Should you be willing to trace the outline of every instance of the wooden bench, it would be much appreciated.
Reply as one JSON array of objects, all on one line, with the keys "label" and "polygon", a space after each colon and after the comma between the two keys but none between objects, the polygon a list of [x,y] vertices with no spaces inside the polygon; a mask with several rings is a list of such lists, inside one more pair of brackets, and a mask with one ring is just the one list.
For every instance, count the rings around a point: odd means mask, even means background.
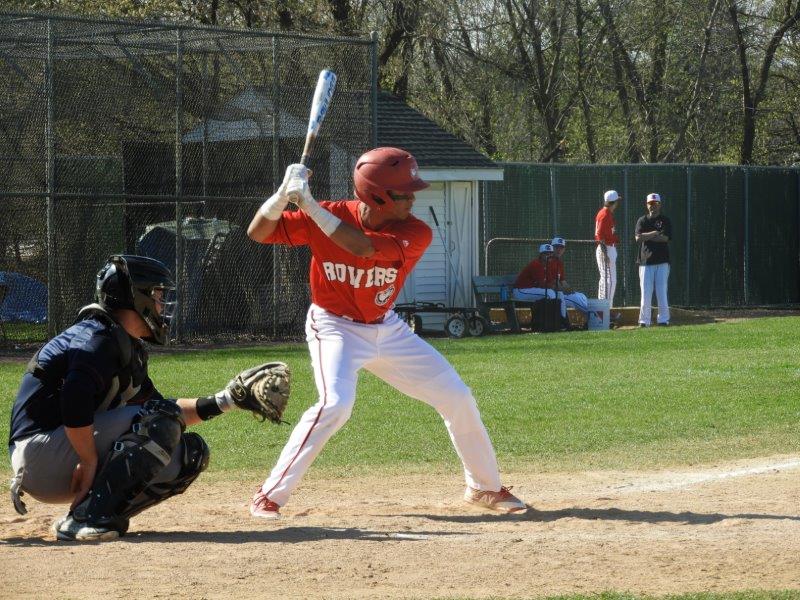
[{"label": "wooden bench", "polygon": [[505,313],[507,326],[512,332],[519,333],[522,329],[516,312],[516,308],[527,308],[532,310],[533,303],[529,302],[514,300],[512,296],[513,286],[517,276],[516,274],[496,276],[473,276],[472,285],[479,311],[493,330],[497,327],[492,324],[490,311],[494,308],[502,309]]}]

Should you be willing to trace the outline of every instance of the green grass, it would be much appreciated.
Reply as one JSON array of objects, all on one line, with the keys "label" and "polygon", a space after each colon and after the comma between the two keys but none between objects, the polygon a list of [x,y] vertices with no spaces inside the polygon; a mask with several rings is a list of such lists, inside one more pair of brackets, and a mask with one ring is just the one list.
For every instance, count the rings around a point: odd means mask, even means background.
[{"label": "green grass", "polygon": [[47,340],[47,323],[36,324],[19,322],[7,322],[2,325],[5,332],[5,339],[0,339],[0,350],[4,344],[29,343],[43,342]]},{"label": "green grass", "polygon": [[[800,366],[795,343],[800,335],[800,317],[787,317],[712,325],[635,330],[432,340],[433,344],[451,361],[474,392],[504,471],[533,465],[540,470],[567,470],[609,468],[650,468],[800,451]],[[453,470],[458,464],[442,421],[432,408],[401,395],[368,373],[362,373],[352,419],[330,442],[315,463],[314,472],[343,474],[378,470],[391,471]],[[315,399],[310,364],[305,344],[156,354],[151,357],[151,376],[167,396],[198,396],[218,390],[236,371],[262,361],[280,359],[289,363],[294,373],[293,392],[286,418],[293,423]],[[291,427],[260,424],[241,411],[214,419],[195,428],[212,446],[212,470],[224,476],[253,471],[266,474],[289,435]],[[0,396],[6,399],[0,407],[0,436],[7,437],[8,413],[25,361],[0,363]]]}]

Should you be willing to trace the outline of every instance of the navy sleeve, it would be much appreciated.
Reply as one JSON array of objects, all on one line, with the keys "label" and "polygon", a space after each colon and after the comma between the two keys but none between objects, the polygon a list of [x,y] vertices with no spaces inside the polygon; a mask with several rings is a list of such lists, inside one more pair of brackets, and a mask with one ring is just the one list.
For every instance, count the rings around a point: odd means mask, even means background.
[{"label": "navy sleeve", "polygon": [[644,232],[642,231],[644,218],[642,217],[641,217],[637,220],[635,228],[635,235],[639,235]]},{"label": "navy sleeve", "polygon": [[164,397],[155,387],[148,375],[143,382],[138,392],[131,398],[127,400],[127,405],[139,405],[143,404],[149,400],[160,399],[164,399]]},{"label": "navy sleeve", "polygon": [[109,336],[99,333],[94,333],[88,339],[77,337],[68,353],[68,365],[60,395],[60,405],[63,423],[67,427],[83,427],[93,423],[95,410],[103,401],[110,388],[112,380],[117,373],[119,361],[117,345]]}]

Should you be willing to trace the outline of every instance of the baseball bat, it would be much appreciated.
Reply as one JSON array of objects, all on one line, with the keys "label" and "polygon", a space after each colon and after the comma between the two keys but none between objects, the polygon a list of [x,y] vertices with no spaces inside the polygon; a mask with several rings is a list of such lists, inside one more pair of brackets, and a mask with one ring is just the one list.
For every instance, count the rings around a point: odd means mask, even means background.
[{"label": "baseball bat", "polygon": [[303,165],[308,166],[310,155],[321,125],[328,111],[336,85],[337,77],[332,71],[325,69],[320,72],[316,87],[312,101],[305,143],[301,159],[300,161]]}]

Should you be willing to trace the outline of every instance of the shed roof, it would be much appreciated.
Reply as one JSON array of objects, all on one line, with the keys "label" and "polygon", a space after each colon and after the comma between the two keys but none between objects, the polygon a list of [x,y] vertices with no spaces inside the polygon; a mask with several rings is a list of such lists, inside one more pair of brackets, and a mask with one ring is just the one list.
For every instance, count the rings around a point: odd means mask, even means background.
[{"label": "shed roof", "polygon": [[465,169],[495,169],[502,170],[502,167],[463,141],[443,129],[434,122],[389,92],[379,90],[377,104],[378,118],[377,137],[379,146],[392,146],[404,148],[414,155],[420,167],[426,169],[454,168]]}]

